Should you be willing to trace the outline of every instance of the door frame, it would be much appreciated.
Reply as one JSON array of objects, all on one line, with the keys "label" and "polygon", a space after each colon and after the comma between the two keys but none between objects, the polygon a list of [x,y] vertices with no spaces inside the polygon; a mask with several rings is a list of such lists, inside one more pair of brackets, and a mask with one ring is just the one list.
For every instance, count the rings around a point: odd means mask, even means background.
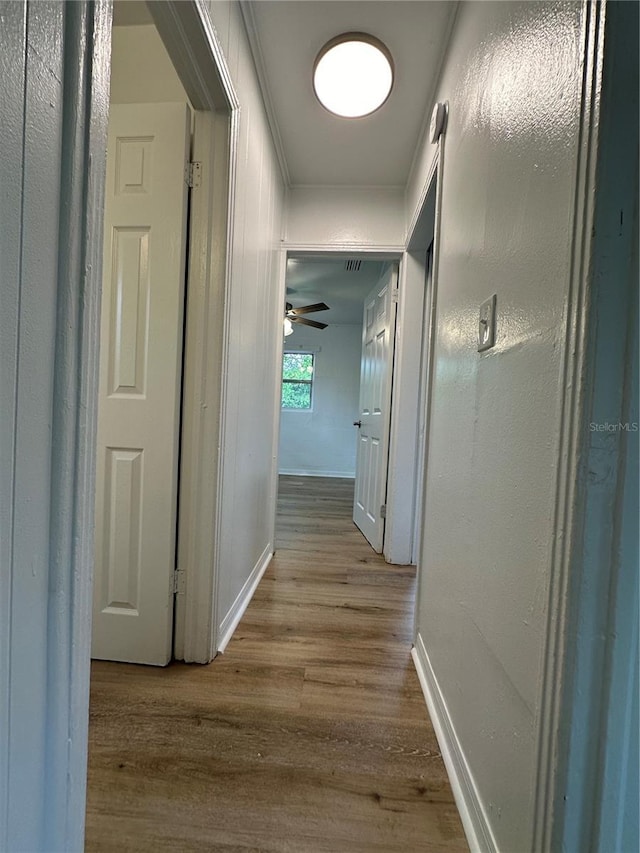
[{"label": "door frame", "polygon": [[[420,384],[421,356],[425,292],[425,268],[418,258],[424,239],[420,232],[431,227],[435,230],[432,270],[429,341],[432,346],[437,290],[438,240],[441,198],[441,188],[438,176],[442,174],[442,138],[437,144],[414,217],[409,225],[400,270],[394,365],[393,392],[387,495],[387,520],[383,553],[387,561],[395,564],[408,565],[413,563],[415,518],[417,510],[418,489],[424,476],[424,471],[415,473],[419,458],[417,443],[419,418],[416,391]],[[424,217],[432,192],[436,192],[433,224],[429,226]],[[428,421],[425,428],[425,440],[428,447]],[[427,401],[430,395],[430,382],[427,381]]]},{"label": "door frame", "polygon": [[155,25],[196,114],[193,160],[203,162],[201,187],[191,195],[188,266],[186,291],[177,556],[178,585],[174,629],[174,657],[190,662],[209,663],[217,653],[217,594],[219,570],[220,516],[223,464],[220,448],[224,445],[226,384],[225,366],[228,356],[229,302],[240,106],[223,51],[207,12],[199,1],[152,0],[147,4]]},{"label": "door frame", "polygon": [[[424,309],[424,265],[416,264],[415,254],[424,222],[421,215],[431,193],[436,192],[433,229],[435,233],[432,266],[432,302],[429,313],[432,327],[435,321],[435,295],[437,290],[438,238],[442,192],[441,181],[443,158],[443,137],[438,140],[414,216],[408,226],[406,239],[401,246],[357,243],[323,244],[285,243],[281,255],[279,300],[284,306],[286,287],[286,263],[289,258],[354,258],[399,261],[398,300],[395,331],[391,417],[387,475],[386,519],[382,554],[388,563],[403,565],[412,565],[415,550],[414,535],[418,491],[424,471],[415,476],[419,457],[417,444],[418,426],[418,406],[415,393],[420,381],[420,361],[423,333],[422,325]],[[272,487],[274,529],[275,523],[278,468],[278,442],[280,422],[280,409],[278,405],[274,426],[274,481]],[[282,362],[283,341],[281,337],[279,342],[277,364]],[[406,483],[413,484],[407,491]]]},{"label": "door frame", "polygon": [[[1,515],[2,529],[14,537],[14,508],[21,512],[21,539],[11,539],[9,569],[0,573],[3,648],[0,680],[0,846],[78,850],[83,846],[86,797],[96,445],[100,312],[112,11],[111,0],[58,5],[50,16],[28,15],[25,3],[18,7],[3,35],[15,64],[6,85],[13,105],[28,104],[28,110],[12,115],[3,136],[20,142],[10,147],[12,209],[8,211],[7,267],[16,271],[7,300],[13,311],[2,316],[14,355],[6,367],[8,397],[13,427],[25,425],[19,446],[11,439],[8,458],[10,505]],[[220,214],[224,223],[232,222],[239,105],[220,47],[202,1],[150,3],[154,19],[194,106],[218,112],[228,128],[227,182]],[[28,57],[47,44],[52,46],[47,68],[65,70],[64,88],[54,73],[46,74],[46,86],[35,73],[26,74]],[[202,602],[202,610],[211,612],[215,589],[215,566],[203,568],[212,597]],[[224,288],[229,288],[230,223],[224,238]],[[17,338],[27,322],[30,340],[18,349]],[[46,142],[31,130],[36,126],[54,130]],[[210,282],[221,284],[219,271],[206,264]],[[37,234],[42,222],[32,211],[48,216],[46,232]],[[58,158],[54,168],[39,172],[48,157]],[[216,495],[221,471],[212,478]],[[224,332],[227,315],[217,322]],[[43,286],[33,289],[34,274]]]},{"label": "door frame", "polygon": [[[405,298],[403,307],[412,325],[410,338],[405,341],[404,357],[406,368],[399,392],[409,396],[401,398],[402,407],[396,410],[396,428],[401,434],[397,440],[403,454],[393,472],[393,487],[400,489],[408,482],[413,482],[413,502],[412,511],[399,516],[400,530],[393,531],[399,540],[398,548],[409,546],[406,562],[417,563],[417,603],[420,581],[419,553],[421,545],[420,536],[424,514],[423,496],[428,458],[434,333],[436,320],[440,223],[442,158],[443,154],[442,141],[440,137],[428,171],[416,212],[408,231],[405,270]],[[420,406],[424,409],[425,423],[424,436],[419,447]],[[428,290],[426,286],[427,255],[430,247],[430,278]],[[415,388],[425,389],[416,404]]]},{"label": "door frame", "polygon": [[[425,252],[421,250],[416,260],[422,266],[424,261],[424,283],[425,291],[422,330],[422,339],[420,363],[420,384],[418,394],[418,416],[416,440],[416,465],[414,481],[414,509],[412,551],[412,563],[418,564],[421,539],[422,506],[424,495],[424,473],[426,450],[426,430],[428,419],[428,391],[431,380],[431,348],[434,304],[433,293],[433,241]],[[421,439],[420,432],[420,424],[424,422],[424,432]]]},{"label": "door frame", "polygon": [[[403,291],[405,254],[402,247],[378,247],[354,243],[341,244],[337,247],[299,244],[284,246],[281,253],[279,299],[283,307],[285,303],[287,260],[296,258],[317,259],[348,259],[357,258],[363,260],[389,261],[398,263],[398,302],[394,338],[394,351],[392,385],[391,420],[387,467],[387,480],[389,481],[390,472],[398,463],[398,459],[404,455],[401,443],[405,434],[395,428],[397,434],[394,438],[394,408],[396,404],[396,383],[410,381],[410,370],[405,370],[403,375],[398,362],[398,351],[408,349],[404,359],[410,358],[410,343],[416,330],[410,329],[406,340],[401,331],[401,307],[404,301]],[[399,549],[394,540],[389,546],[389,531],[395,520],[407,512],[407,494],[398,488],[392,496],[387,485],[386,518],[383,545],[383,554],[388,563],[409,563],[410,559],[397,559],[411,552],[411,542],[401,542]],[[278,400],[274,422],[274,461],[272,490],[273,500],[273,525],[275,542],[276,506],[279,464],[280,405]],[[284,338],[281,334],[278,339],[276,364],[281,367],[284,348]],[[407,387],[402,397],[409,399],[413,393],[413,407],[417,410],[415,403],[415,388]],[[412,454],[408,470],[412,473],[415,460]],[[405,310],[407,324],[411,308]],[[281,385],[279,381],[276,386],[281,395]],[[412,447],[416,444],[414,435]],[[396,528],[401,526],[396,520]]]},{"label": "door frame", "polygon": [[[14,430],[3,457],[1,532],[8,535],[0,579],[0,624],[2,633],[0,669],[0,848],[82,850],[86,793],[91,622],[91,580],[94,548],[93,509],[95,478],[100,301],[112,4],[107,0],[90,3],[58,4],[50,15],[30,16],[25,3],[13,7],[1,41],[10,51],[12,72],[4,83],[12,105],[24,107],[7,118],[1,140],[16,140],[7,149],[10,199],[2,242],[9,287],[2,325],[12,359],[3,362],[2,403],[6,398]],[[29,57],[48,49],[48,75],[27,74]],[[29,342],[18,349],[20,331],[28,320]],[[28,535],[16,539],[15,511]],[[36,173],[31,166],[35,159],[47,168]],[[64,87],[54,72],[65,68]],[[23,428],[19,447],[13,436]]]}]

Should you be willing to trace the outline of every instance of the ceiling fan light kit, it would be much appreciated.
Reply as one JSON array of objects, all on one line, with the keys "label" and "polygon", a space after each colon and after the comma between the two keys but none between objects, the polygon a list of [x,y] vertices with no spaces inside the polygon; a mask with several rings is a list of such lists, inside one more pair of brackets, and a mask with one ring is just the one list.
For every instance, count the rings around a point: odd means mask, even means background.
[{"label": "ceiling fan light kit", "polygon": [[347,118],[358,118],[370,115],[379,109],[388,99],[394,84],[394,63],[388,48],[378,39],[368,34],[359,32],[349,32],[337,36],[325,44],[316,58],[313,71],[313,86],[315,94],[322,106],[334,115]]},{"label": "ceiling fan light kit", "polygon": [[[322,302],[295,308],[287,301],[284,320],[285,330],[285,336],[289,335],[293,330],[294,323],[310,326],[314,328],[322,329],[326,328],[328,324],[308,319],[302,315],[315,312],[329,310],[329,306]],[[288,332],[287,322],[292,329]]]}]

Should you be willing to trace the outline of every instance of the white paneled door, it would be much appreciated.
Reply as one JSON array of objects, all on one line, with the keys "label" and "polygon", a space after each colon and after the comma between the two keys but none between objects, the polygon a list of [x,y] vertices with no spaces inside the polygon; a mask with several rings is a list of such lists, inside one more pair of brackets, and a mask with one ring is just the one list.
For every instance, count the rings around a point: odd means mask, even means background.
[{"label": "white paneled door", "polygon": [[107,165],[97,454],[96,525],[92,657],[164,666],[170,660],[172,648],[180,391],[181,386],[187,197],[185,173],[189,147],[189,115],[185,103],[112,105],[110,111]]},{"label": "white paneled door", "polygon": [[358,441],[353,519],[377,553],[382,553],[384,534],[384,505],[386,493],[393,363],[393,350],[396,304],[393,296],[397,291],[398,272],[396,263],[390,267],[367,297],[364,304],[363,335],[362,342]]}]

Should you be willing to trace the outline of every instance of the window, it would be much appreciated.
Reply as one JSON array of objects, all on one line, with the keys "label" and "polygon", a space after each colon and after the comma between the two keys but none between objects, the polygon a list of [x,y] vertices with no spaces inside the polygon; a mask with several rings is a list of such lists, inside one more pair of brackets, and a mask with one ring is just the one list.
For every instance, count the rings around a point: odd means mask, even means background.
[{"label": "window", "polygon": [[310,410],[312,406],[312,396],[314,365],[314,354],[306,352],[284,352],[283,357],[282,408],[294,410]]}]

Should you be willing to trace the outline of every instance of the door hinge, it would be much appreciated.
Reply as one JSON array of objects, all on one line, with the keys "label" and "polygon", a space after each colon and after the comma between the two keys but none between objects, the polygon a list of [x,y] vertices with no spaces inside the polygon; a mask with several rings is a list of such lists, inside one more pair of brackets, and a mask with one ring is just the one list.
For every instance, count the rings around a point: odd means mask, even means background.
[{"label": "door hinge", "polygon": [[396,287],[392,289],[391,297],[393,303],[398,303],[399,299],[399,289],[400,288]]},{"label": "door hinge", "polygon": [[173,594],[180,595],[184,595],[185,593],[186,585],[185,572],[181,570],[175,570],[173,574]]},{"label": "door hinge", "polygon": [[380,518],[386,518],[386,511],[387,509],[386,504],[382,504],[380,508]]},{"label": "door hinge", "polygon": [[201,186],[202,172],[202,162],[194,161],[187,164],[185,168],[185,181],[190,188],[197,188]]}]

